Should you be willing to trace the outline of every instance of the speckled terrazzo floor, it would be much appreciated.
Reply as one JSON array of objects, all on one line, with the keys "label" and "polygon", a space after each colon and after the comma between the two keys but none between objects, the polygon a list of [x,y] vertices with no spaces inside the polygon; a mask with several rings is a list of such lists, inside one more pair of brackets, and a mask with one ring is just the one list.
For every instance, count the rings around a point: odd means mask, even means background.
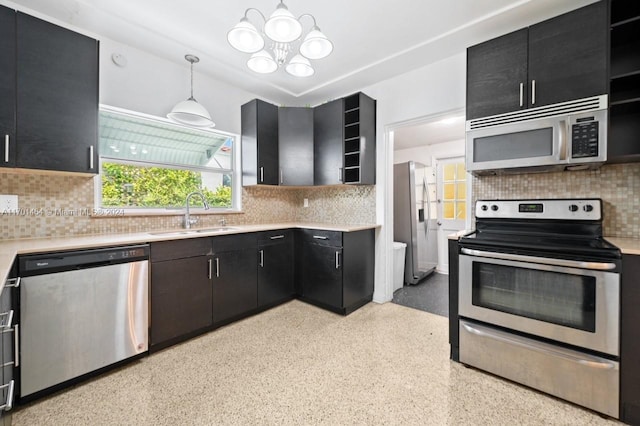
[{"label": "speckled terrazzo floor", "polygon": [[618,424],[575,406],[450,361],[446,318],[391,303],[380,305],[371,303],[345,318],[297,301],[292,302],[163,351],[46,399],[16,409],[13,415],[13,425],[252,425],[256,424],[329,425],[364,424],[405,425],[598,425]]}]

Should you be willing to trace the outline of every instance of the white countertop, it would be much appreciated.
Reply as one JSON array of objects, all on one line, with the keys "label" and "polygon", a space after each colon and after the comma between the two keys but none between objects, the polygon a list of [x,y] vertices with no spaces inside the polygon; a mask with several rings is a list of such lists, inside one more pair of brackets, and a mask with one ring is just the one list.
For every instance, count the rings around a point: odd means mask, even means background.
[{"label": "white countertop", "polygon": [[605,237],[605,240],[616,246],[620,249],[623,254],[640,255],[640,239],[631,238],[611,237]]},{"label": "white countertop", "polygon": [[346,232],[351,232],[379,227],[380,225],[371,224],[357,225],[344,225],[313,223],[277,223],[273,224],[247,225],[228,225],[231,229],[221,232],[195,232],[188,234],[171,234],[172,231],[185,231],[184,229],[166,230],[124,234],[107,234],[79,236],[7,240],[0,242],[0,292],[17,255],[22,254],[48,252],[123,245],[182,239],[214,236],[295,228],[313,229]]},{"label": "white countertop", "polygon": [[450,240],[457,240],[466,235],[474,231],[472,230],[462,230],[448,235],[447,238]]}]

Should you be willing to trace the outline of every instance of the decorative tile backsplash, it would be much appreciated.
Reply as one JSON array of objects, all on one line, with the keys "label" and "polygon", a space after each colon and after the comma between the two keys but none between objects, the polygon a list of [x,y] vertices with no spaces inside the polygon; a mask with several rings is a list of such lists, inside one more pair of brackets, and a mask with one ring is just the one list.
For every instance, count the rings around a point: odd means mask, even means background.
[{"label": "decorative tile backsplash", "polygon": [[[94,206],[94,178],[74,176],[5,172],[0,172],[0,194],[14,194],[19,196],[19,210],[17,214],[0,211],[0,237],[4,239],[31,238],[112,233],[131,233],[180,228],[184,210],[177,210],[176,215],[160,216],[91,217]],[[196,215],[199,219],[199,227],[216,226],[223,217],[229,225],[286,222],[319,222],[348,224],[375,223],[375,186],[356,186],[293,188],[260,186],[242,188],[242,213],[218,215]],[[303,198],[309,199],[309,208],[303,208]]]},{"label": "decorative tile backsplash", "polygon": [[473,177],[473,201],[480,199],[518,199],[529,198],[533,199],[552,198],[602,198],[604,207],[604,232],[606,236],[640,238],[640,163],[626,164],[606,165],[596,170],[549,173]]}]

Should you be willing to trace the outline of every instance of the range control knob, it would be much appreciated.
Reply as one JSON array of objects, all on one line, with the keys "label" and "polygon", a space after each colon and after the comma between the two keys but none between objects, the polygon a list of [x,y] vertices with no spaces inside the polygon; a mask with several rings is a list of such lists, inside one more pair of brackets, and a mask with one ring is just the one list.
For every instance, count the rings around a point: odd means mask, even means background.
[{"label": "range control knob", "polygon": [[571,212],[575,212],[579,209],[577,205],[573,204],[571,204],[570,206],[569,204],[569,209]]},{"label": "range control knob", "polygon": [[498,206],[496,205],[492,205],[491,208],[492,211],[496,211],[498,210]]},{"label": "range control knob", "polygon": [[585,212],[589,212],[593,211],[593,206],[589,204],[585,205],[584,204],[583,208]]},{"label": "range control knob", "polygon": [[482,205],[481,208],[482,211],[486,211],[488,210],[488,206],[486,205]]}]

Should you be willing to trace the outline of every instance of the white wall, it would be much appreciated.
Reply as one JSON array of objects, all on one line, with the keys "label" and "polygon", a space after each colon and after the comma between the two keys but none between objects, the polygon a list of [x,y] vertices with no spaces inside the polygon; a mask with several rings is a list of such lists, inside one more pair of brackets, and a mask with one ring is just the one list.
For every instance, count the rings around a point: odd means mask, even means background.
[{"label": "white wall", "polygon": [[[374,300],[381,303],[391,300],[393,295],[392,272],[393,212],[392,193],[393,143],[387,140],[386,129],[394,124],[447,111],[463,108],[465,104],[466,59],[464,51],[456,55],[422,68],[408,72],[393,78],[362,89],[367,94],[377,100],[377,184],[376,193],[377,223],[382,224],[376,242],[376,278],[374,294]],[[443,148],[452,149],[448,146]]]}]

